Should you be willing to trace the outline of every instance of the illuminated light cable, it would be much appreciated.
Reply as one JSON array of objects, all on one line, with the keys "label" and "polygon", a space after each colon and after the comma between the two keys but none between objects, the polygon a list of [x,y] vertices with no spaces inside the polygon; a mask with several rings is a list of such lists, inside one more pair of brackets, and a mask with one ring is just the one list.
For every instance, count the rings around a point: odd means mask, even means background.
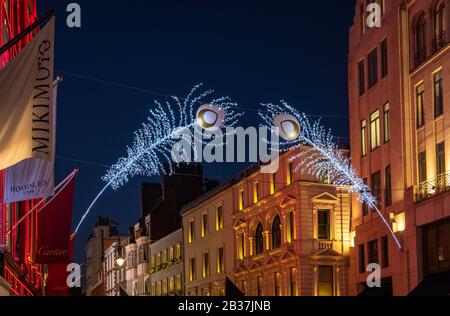
[{"label": "illuminated light cable", "polygon": [[[83,215],[75,230],[76,235],[81,225],[90,212],[92,208],[104,192],[110,187],[115,190],[128,182],[130,178],[138,175],[145,176],[155,176],[167,173],[173,173],[172,151],[178,142],[185,137],[182,132],[197,126],[199,121],[198,114],[194,109],[205,98],[213,94],[214,90],[208,90],[199,93],[197,92],[203,84],[198,84],[192,89],[187,97],[182,99],[174,96],[164,102],[155,101],[155,107],[151,108],[147,122],[143,123],[141,128],[134,133],[134,139],[131,147],[127,147],[127,156],[118,159],[116,163],[112,165],[102,179],[106,184],[95,197]],[[222,127],[230,127],[235,125],[242,113],[236,111],[237,105],[228,97],[221,97],[205,103],[208,111],[218,111],[217,116],[221,120],[213,120],[220,123]],[[205,111],[199,111],[204,115]],[[209,119],[212,114],[208,113]],[[165,165],[168,167],[166,171]]]},{"label": "illuminated light cable", "polygon": [[[296,171],[300,169],[309,174],[318,178],[326,174],[328,176],[330,183],[339,186],[350,186],[349,191],[353,193],[359,193],[358,198],[359,201],[366,204],[378,213],[394,239],[399,249],[403,248],[388,222],[378,208],[375,197],[370,193],[370,189],[356,173],[351,164],[350,159],[343,155],[334,141],[330,130],[327,131],[320,123],[320,119],[312,123],[305,114],[299,112],[294,108],[282,100],[280,105],[274,104],[261,104],[265,111],[260,111],[259,114],[264,124],[269,127],[275,128],[276,133],[282,138],[279,144],[265,140],[270,144],[275,145],[282,151],[291,150],[302,147],[301,151],[290,158],[290,162],[298,162],[294,169]],[[296,134],[300,131],[296,139],[292,139],[291,136]],[[291,125],[298,122],[298,126]]]}]

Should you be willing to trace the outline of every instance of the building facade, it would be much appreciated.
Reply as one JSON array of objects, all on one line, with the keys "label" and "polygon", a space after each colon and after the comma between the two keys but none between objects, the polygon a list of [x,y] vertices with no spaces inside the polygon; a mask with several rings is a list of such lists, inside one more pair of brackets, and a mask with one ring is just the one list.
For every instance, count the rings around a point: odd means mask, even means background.
[{"label": "building facade", "polygon": [[185,286],[185,294],[189,296],[225,296],[226,277],[233,278],[234,262],[233,225],[232,219],[233,207],[233,197],[232,182],[229,182],[216,188],[185,206],[181,212],[183,225],[184,243],[184,272],[186,277]]},{"label": "building facade", "polygon": [[350,197],[346,188],[330,185],[325,174],[319,179],[301,173],[301,169],[295,168],[295,162],[288,161],[297,151],[290,151],[281,156],[278,172],[270,174],[261,173],[259,168],[250,169],[243,173],[240,180],[233,187],[233,217],[235,261],[234,281],[244,294],[253,296],[343,296],[348,294],[348,259],[350,244]]},{"label": "building facade", "polygon": [[450,181],[450,122],[446,116],[450,109],[450,47],[449,43],[450,19],[450,2],[433,0],[409,1],[405,0],[377,1],[382,6],[381,28],[368,28],[366,21],[366,1],[358,0],[356,4],[354,24],[350,29],[349,74],[349,94],[350,136],[352,163],[359,175],[364,178],[378,202],[378,207],[400,241],[401,249],[396,244],[378,214],[354,199],[352,205],[355,246],[351,251],[351,295],[362,294],[368,290],[364,284],[368,274],[367,265],[374,262],[380,265],[385,294],[406,295],[419,285],[429,274],[450,270],[450,247],[446,244],[450,237],[450,195],[449,191]]},{"label": "building facade", "polygon": [[184,295],[184,290],[183,251],[183,237],[182,230],[181,228],[161,239],[152,243],[150,247],[151,261],[150,275],[151,287],[151,296],[179,296]]},{"label": "building facade", "polygon": [[112,242],[110,246],[106,248],[104,253],[105,285],[105,296],[120,296],[120,286],[125,292],[126,286],[126,278],[125,251],[125,247],[127,243],[127,239],[121,240],[120,241],[120,237],[117,241]]}]

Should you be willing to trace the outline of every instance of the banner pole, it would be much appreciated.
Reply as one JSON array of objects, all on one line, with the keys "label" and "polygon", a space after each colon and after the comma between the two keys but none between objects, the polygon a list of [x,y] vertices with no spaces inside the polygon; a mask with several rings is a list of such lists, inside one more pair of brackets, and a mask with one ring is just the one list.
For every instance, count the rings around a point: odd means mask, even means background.
[{"label": "banner pole", "polygon": [[19,34],[0,48],[0,56],[15,45],[16,44],[22,39],[39,26],[43,23],[51,18],[51,17],[56,16],[56,9],[52,9],[46,13],[35,22],[32,24]]}]

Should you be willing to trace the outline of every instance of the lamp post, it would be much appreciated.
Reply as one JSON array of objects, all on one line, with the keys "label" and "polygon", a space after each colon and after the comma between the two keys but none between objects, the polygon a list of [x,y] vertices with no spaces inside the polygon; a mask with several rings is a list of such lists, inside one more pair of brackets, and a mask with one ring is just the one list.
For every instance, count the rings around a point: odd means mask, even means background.
[{"label": "lamp post", "polygon": [[126,262],[126,260],[123,256],[123,252],[122,251],[120,235],[118,237],[118,243],[116,247],[116,250],[117,256],[115,260],[115,268],[118,273],[118,278],[116,286],[117,286],[117,293],[120,293],[120,289],[121,287],[120,283],[122,282],[121,278],[122,270],[123,267]]}]

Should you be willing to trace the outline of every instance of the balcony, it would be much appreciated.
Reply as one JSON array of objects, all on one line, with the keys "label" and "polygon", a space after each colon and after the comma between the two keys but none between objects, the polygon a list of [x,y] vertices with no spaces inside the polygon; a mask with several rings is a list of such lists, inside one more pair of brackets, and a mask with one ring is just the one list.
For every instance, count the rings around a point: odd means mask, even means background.
[{"label": "balcony", "polygon": [[434,35],[432,43],[432,53],[434,54],[444,47],[447,43],[446,34],[444,30],[443,32]]},{"label": "balcony", "polygon": [[450,192],[450,170],[449,172],[441,174],[432,179],[425,181],[414,187],[414,199],[416,203],[426,200],[444,193],[446,192]]}]

